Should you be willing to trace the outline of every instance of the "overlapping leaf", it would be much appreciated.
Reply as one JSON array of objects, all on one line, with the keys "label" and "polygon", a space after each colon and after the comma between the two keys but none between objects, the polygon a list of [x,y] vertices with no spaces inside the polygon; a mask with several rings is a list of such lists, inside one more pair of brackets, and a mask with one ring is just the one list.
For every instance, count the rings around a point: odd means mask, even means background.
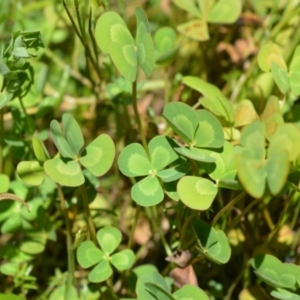
[{"label": "overlapping leaf", "polygon": [[136,40],[134,40],[126,25],[120,16],[114,12],[107,12],[101,15],[97,22],[95,31],[96,41],[101,50],[106,53],[109,53],[114,63],[122,75],[127,79],[132,82],[136,80],[138,64],[148,77],[151,75],[154,64],[154,48],[151,36],[150,34],[148,21],[145,13],[141,8],[137,8],[136,13],[137,27]]}]

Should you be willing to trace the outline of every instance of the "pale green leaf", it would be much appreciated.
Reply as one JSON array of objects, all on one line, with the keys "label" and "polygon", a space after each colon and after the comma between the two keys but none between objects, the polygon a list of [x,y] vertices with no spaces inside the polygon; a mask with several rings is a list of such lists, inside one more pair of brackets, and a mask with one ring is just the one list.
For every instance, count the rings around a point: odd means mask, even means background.
[{"label": "pale green leaf", "polygon": [[97,240],[105,254],[110,254],[114,252],[120,244],[121,242],[122,236],[120,230],[114,227],[110,226],[106,226],[98,231],[97,234]]},{"label": "pale green leaf", "polygon": [[35,156],[39,162],[45,162],[50,157],[48,152],[45,146],[42,142],[41,140],[36,137],[32,137],[32,144]]},{"label": "pale green leaf", "polygon": [[214,5],[211,10],[208,16],[208,22],[213,23],[223,23],[227,24],[234,23],[239,17],[241,13],[242,9],[242,4],[241,0],[218,0]]},{"label": "pale green leaf", "polygon": [[162,201],[164,197],[164,194],[161,186],[158,179],[157,178],[152,176],[149,176],[145,178],[138,182],[132,187],[131,192],[132,199],[138,204],[145,207],[156,205]]},{"label": "pale green leaf", "polygon": [[90,282],[97,283],[102,282],[109,278],[113,273],[112,269],[109,262],[106,260],[102,260],[98,265],[94,267],[90,273],[89,272],[88,278]]},{"label": "pale green leaf", "polygon": [[163,170],[160,171],[155,174],[165,182],[169,182],[177,180],[186,174],[190,169],[189,163],[188,163],[184,161],[183,162],[173,167]]},{"label": "pale green leaf", "polygon": [[115,157],[115,147],[111,137],[106,134],[101,134],[86,147],[82,154],[82,156],[79,160],[80,163],[91,172],[94,176],[101,176],[105,174],[109,169],[111,167]]},{"label": "pale green leaf", "polygon": [[50,160],[49,160],[44,163],[44,169],[47,175],[53,180],[61,185],[65,186],[76,187],[82,185],[85,181],[83,176],[82,171],[78,162],[72,160],[68,160],[59,158],[55,158]]},{"label": "pale green leaf", "polygon": [[281,93],[285,94],[289,89],[289,80],[287,71],[280,67],[276,62],[272,62],[271,65],[271,71],[274,79]]},{"label": "pale green leaf", "polygon": [[111,256],[111,260],[110,261],[115,268],[120,271],[122,271],[131,268],[135,261],[135,256],[132,250],[130,249],[125,249]]},{"label": "pale green leaf", "polygon": [[[209,33],[207,24],[205,20],[201,19],[197,19],[179,25],[177,26],[177,30],[184,35],[194,40],[199,41],[207,41],[209,38]],[[179,0],[179,1],[183,2],[180,0]]]},{"label": "pale green leaf", "polygon": [[92,241],[85,241],[81,243],[77,249],[77,260],[81,267],[86,268],[88,268],[98,263],[103,260],[104,254],[101,250],[96,247]]},{"label": "pale green leaf", "polygon": [[205,210],[209,209],[214,199],[217,194],[218,190],[214,183],[204,178],[191,176],[185,176],[180,179],[177,186],[177,190],[180,198],[183,203],[187,206],[192,209],[199,210]]},{"label": "pale green leaf", "polygon": [[124,148],[121,152],[121,153],[118,159],[118,163],[120,171],[126,176],[130,177],[143,176],[149,175],[149,174],[151,170],[151,164],[149,159],[144,149],[141,144],[136,143],[132,143]]},{"label": "pale green leaf", "polygon": [[200,288],[193,285],[187,284],[186,283],[183,287],[173,293],[174,298],[180,300],[209,300],[209,298],[205,292],[201,289]]},{"label": "pale green leaf", "polygon": [[200,17],[201,15],[200,11],[196,5],[194,0],[184,0],[186,1],[178,0],[172,0],[173,4],[174,3],[180,8],[188,12],[197,17]]},{"label": "pale green leaf", "polygon": [[30,185],[37,186],[41,185],[45,177],[45,173],[42,165],[37,161],[23,161],[18,164],[17,169],[17,173],[20,178],[26,183]]},{"label": "pale green leaf", "polygon": [[215,158],[210,155],[207,154],[208,152],[201,149],[195,148],[186,148],[182,147],[180,148],[174,148],[176,152],[186,157],[197,161],[206,162],[215,162],[216,160]]}]

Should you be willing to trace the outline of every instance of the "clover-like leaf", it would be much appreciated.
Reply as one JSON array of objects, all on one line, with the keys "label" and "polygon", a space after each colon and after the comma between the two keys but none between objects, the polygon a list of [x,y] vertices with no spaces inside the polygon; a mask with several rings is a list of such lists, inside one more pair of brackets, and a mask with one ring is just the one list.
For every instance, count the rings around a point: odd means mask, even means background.
[{"label": "clover-like leaf", "polygon": [[195,148],[186,148],[183,147],[179,148],[174,148],[175,151],[182,155],[186,157],[197,161],[206,162],[215,162],[216,160],[215,158],[207,154],[207,151],[202,151],[201,149]]},{"label": "clover-like leaf", "polygon": [[109,278],[113,273],[113,271],[111,267],[109,262],[106,260],[102,260],[97,266],[93,268],[91,272],[89,273],[88,278],[90,282],[99,283],[97,282],[102,282]]},{"label": "clover-like leaf", "polygon": [[205,292],[201,289],[200,288],[193,285],[187,284],[186,283],[183,287],[173,293],[174,298],[180,300],[209,300],[209,298]]},{"label": "clover-like leaf", "polygon": [[8,191],[10,182],[9,177],[5,174],[0,174],[0,193],[6,193]]},{"label": "clover-like leaf", "polygon": [[75,158],[76,154],[77,153],[74,153],[67,141],[67,140],[57,120],[52,120],[50,124],[50,129],[52,134],[53,140],[57,148],[62,156],[66,158],[71,158],[71,159]]},{"label": "clover-like leaf", "polygon": [[44,163],[44,170],[49,177],[56,182],[60,184],[65,186],[76,187],[82,185],[84,182],[84,177],[82,171],[78,162],[72,160],[62,159],[58,157],[53,159],[49,160]]},{"label": "clover-like leaf", "polygon": [[[12,98],[13,96],[14,95],[5,91],[3,92],[1,92],[0,95],[0,109],[2,109]],[[0,73],[2,73],[1,70]],[[0,67],[1,69],[1,65]]]},{"label": "clover-like leaf", "polygon": [[131,268],[134,263],[135,259],[135,256],[132,250],[130,249],[126,249],[112,255],[110,261],[117,270],[122,271]]},{"label": "clover-like leaf", "polygon": [[181,160],[179,164],[173,167],[163,170],[158,171],[156,174],[161,180],[165,182],[169,182],[177,180],[183,176],[188,172],[190,168],[189,163],[188,163],[185,161]]},{"label": "clover-like leaf", "polygon": [[82,133],[80,128],[78,124],[71,114],[65,113],[62,118],[62,122],[64,131],[66,138],[67,141],[73,152],[77,155],[81,152],[80,151],[84,145],[84,141]]},{"label": "clover-like leaf", "polygon": [[98,249],[92,241],[85,241],[80,244],[80,245],[77,250],[77,259],[80,266],[84,268],[88,268],[102,261],[104,256],[104,253],[99,248]]},{"label": "clover-like leaf", "polygon": [[300,79],[300,46],[297,46],[295,51],[294,52],[293,57],[290,64],[289,69],[289,82],[291,90],[294,95],[299,95],[300,93],[300,83],[299,85]]},{"label": "clover-like leaf", "polygon": [[271,71],[274,79],[278,87],[283,94],[287,92],[289,89],[289,79],[287,71],[281,67],[275,62],[272,61],[271,66]]},{"label": "clover-like leaf", "polygon": [[156,205],[162,201],[164,197],[163,189],[162,188],[157,177],[153,176],[147,176],[147,177],[138,182],[132,187],[131,192],[132,199],[137,203],[142,206],[146,207]]},{"label": "clover-like leaf", "polygon": [[233,116],[233,108],[228,100],[221,92],[217,87],[205,81],[200,78],[192,76],[185,76],[182,81],[186,85],[195,90],[201,93],[205,97],[199,99],[200,103],[207,109],[211,111],[216,116],[224,118],[224,120],[230,124],[232,124],[234,119]]},{"label": "clover-like leaf", "polygon": [[242,8],[242,4],[241,0],[218,0],[214,5],[208,15],[207,21],[211,23],[223,23],[228,24],[233,23],[237,20],[241,13]]},{"label": "clover-like leaf", "polygon": [[214,199],[217,194],[218,190],[214,183],[204,178],[191,176],[185,176],[180,179],[177,186],[177,190],[180,198],[183,203],[187,206],[193,209],[198,210],[204,210],[208,209],[211,205]]},{"label": "clover-like leaf", "polygon": [[197,19],[179,25],[177,26],[177,30],[181,33],[190,38],[199,41],[205,41],[209,40],[209,33],[207,24],[205,20],[201,19]]},{"label": "clover-like leaf", "polygon": [[120,230],[114,227],[108,226],[106,226],[98,231],[97,234],[97,238],[98,242],[105,253],[106,254],[110,254],[114,252],[120,244],[121,242],[121,238],[122,238]]},{"label": "clover-like leaf", "polygon": [[115,155],[115,147],[113,142],[111,138],[106,134],[101,134],[86,147],[83,152],[81,158],[80,156],[79,162],[86,168],[95,176],[101,176],[106,173],[111,166],[113,162]]},{"label": "clover-like leaf", "polygon": [[282,56],[281,50],[279,46],[273,43],[266,43],[260,50],[258,56],[258,62],[259,66],[263,71],[268,72],[271,70],[273,61],[275,63],[284,70],[287,71],[287,67],[285,62]]},{"label": "clover-like leaf", "polygon": [[222,230],[216,230],[208,224],[200,220],[193,221],[193,226],[196,234],[198,238],[199,248],[202,253],[209,259],[217,263],[227,263],[230,258],[231,254],[231,250],[228,239],[225,234]]},{"label": "clover-like leaf", "polygon": [[195,132],[198,126],[198,116],[196,112],[189,106],[183,103],[177,102],[173,102],[168,104],[164,107],[163,114],[168,123],[175,132],[188,144],[193,141]]},{"label": "clover-like leaf", "polygon": [[141,144],[136,143],[132,143],[124,148],[121,153],[118,160],[118,164],[121,172],[125,175],[129,177],[144,176],[148,175],[150,170],[151,170],[151,164],[149,159],[144,149]]},{"label": "clover-like leaf", "polygon": [[18,164],[17,169],[17,173],[20,178],[26,183],[30,185],[37,186],[39,186],[43,181],[45,177],[45,172],[43,168],[39,162],[37,161],[23,161]]},{"label": "clover-like leaf", "polygon": [[41,162],[45,162],[50,157],[48,152],[46,148],[42,142],[41,140],[36,137],[32,137],[32,144],[34,152],[35,155],[37,160]]},{"label": "clover-like leaf", "polygon": [[152,170],[160,170],[164,168],[179,158],[178,154],[172,149],[177,146],[178,146],[173,140],[167,137],[163,136],[156,136],[150,141],[148,145],[151,159],[151,162]]},{"label": "clover-like leaf", "polygon": [[194,136],[195,145],[200,148],[222,148],[224,141],[224,136],[221,124],[216,117],[209,112],[204,110],[198,110],[196,111],[199,120],[199,124]]},{"label": "clover-like leaf", "polygon": [[176,33],[173,28],[169,27],[163,27],[158,29],[154,36],[154,40],[156,55],[156,63],[159,64],[166,64],[170,62],[173,58],[176,52],[176,48],[174,48],[174,44],[176,39]]},{"label": "clover-like leaf", "polygon": [[107,12],[101,15],[97,22],[95,31],[96,41],[102,51],[106,53],[109,53],[114,63],[122,75],[127,79],[132,82],[136,80],[137,68],[139,64],[147,76],[150,76],[154,65],[154,49],[152,39],[149,33],[147,17],[141,8],[136,8],[137,30],[136,43],[134,40],[122,18],[116,12]]}]

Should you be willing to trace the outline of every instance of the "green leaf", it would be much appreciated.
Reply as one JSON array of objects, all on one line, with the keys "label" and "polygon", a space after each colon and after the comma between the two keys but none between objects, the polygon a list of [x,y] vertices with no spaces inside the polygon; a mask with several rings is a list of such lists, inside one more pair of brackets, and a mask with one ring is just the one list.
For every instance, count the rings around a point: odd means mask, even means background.
[{"label": "green leaf", "polygon": [[131,196],[134,201],[138,204],[145,207],[156,205],[162,201],[164,197],[164,194],[161,186],[158,179],[155,177],[151,176],[147,176],[147,177],[138,182],[132,187],[131,192]]},{"label": "green leaf", "polygon": [[276,298],[276,299],[289,300],[300,300],[300,296],[298,294],[290,292],[290,291],[283,289],[278,288],[275,290],[271,291],[270,295]]},{"label": "green leaf", "polygon": [[228,239],[225,234],[222,230],[216,230],[208,224],[200,220],[195,220],[193,224],[194,229],[199,240],[198,240],[201,252],[209,259],[217,263],[227,263],[230,258],[231,254],[231,250]]},{"label": "green leaf", "polygon": [[164,107],[163,114],[168,123],[175,132],[187,143],[193,142],[194,135],[198,125],[198,116],[196,112],[189,106],[183,103],[177,102],[173,102],[168,104]]},{"label": "green leaf", "polygon": [[263,71],[268,72],[271,70],[272,62],[276,63],[276,64],[284,70],[287,71],[287,67],[285,62],[282,56],[281,50],[278,45],[277,45],[273,43],[266,43],[260,50],[258,56],[258,62],[259,66]]},{"label": "green leaf", "polygon": [[149,25],[147,17],[144,11],[139,7],[137,7],[136,10],[137,32],[136,37],[137,57],[139,64],[148,78],[151,74],[154,66],[154,47],[152,39],[150,33]]},{"label": "green leaf", "polygon": [[13,94],[8,93],[5,91],[3,92],[1,92],[0,95],[0,109],[1,109],[12,99],[13,95]]},{"label": "green leaf", "polygon": [[285,94],[289,89],[289,79],[287,71],[280,67],[276,62],[272,62],[271,65],[271,71],[274,79],[277,85],[281,92],[281,93]]},{"label": "green leaf", "polygon": [[98,231],[97,234],[97,240],[105,254],[110,254],[114,252],[120,244],[121,242],[122,236],[120,230],[114,227],[108,226],[106,226]]},{"label": "green leaf", "polygon": [[32,144],[35,156],[36,156],[37,160],[41,162],[45,162],[50,157],[48,152],[46,148],[40,139],[36,137],[32,137]]},{"label": "green leaf", "polygon": [[209,298],[205,292],[201,289],[198,287],[188,284],[185,285],[174,293],[173,294],[174,298],[180,300],[209,300]]},{"label": "green leaf", "polygon": [[2,294],[1,292],[0,296],[0,300],[23,300],[25,299],[16,295],[10,294],[6,294],[8,293]]},{"label": "green leaf", "polygon": [[86,268],[88,268],[98,263],[103,260],[104,254],[101,250],[96,247],[92,241],[85,241],[80,244],[80,245],[77,250],[77,260],[81,267]]},{"label": "green leaf", "polygon": [[88,277],[89,281],[95,283],[102,282],[109,278],[113,273],[112,269],[108,261],[107,260],[103,260],[95,267],[92,270],[89,274]]},{"label": "green leaf", "polygon": [[209,155],[207,155],[207,151],[202,150],[197,148],[186,148],[180,147],[182,148],[174,148],[175,151],[184,156],[197,161],[206,162],[215,162],[216,160],[215,158]]},{"label": "green leaf", "polygon": [[[3,263],[0,267],[0,272],[5,275],[10,276],[14,276],[18,273],[19,269],[19,265],[17,263],[13,262],[5,262],[7,263]],[[4,300],[8,298],[2,298]],[[0,295],[0,300],[1,298],[1,293]],[[22,297],[21,299],[23,300]]]},{"label": "green leaf", "polygon": [[17,47],[13,49],[12,54],[13,55],[18,58],[30,58],[30,56],[26,48],[24,47]]},{"label": "green leaf", "polygon": [[180,200],[179,196],[177,192],[177,181],[174,181],[170,182],[165,182],[164,185],[164,190],[167,195],[171,199],[175,201],[179,201]]},{"label": "green leaf", "polygon": [[62,156],[67,158],[71,158],[71,159],[75,158],[76,154],[72,150],[66,139],[60,126],[60,125],[57,120],[52,120],[50,124],[50,129],[52,134],[53,140],[57,148]]},{"label": "green leaf", "polygon": [[197,17],[201,17],[201,15],[200,11],[193,0],[187,0],[183,1],[179,0],[172,0],[173,4],[174,3],[180,8],[188,12]]},{"label": "green leaf", "polygon": [[80,156],[79,162],[86,168],[95,176],[101,176],[105,174],[109,169],[111,167],[115,157],[115,147],[113,142],[111,138],[106,134],[101,134],[86,147],[83,152],[81,158]]},{"label": "green leaf", "polygon": [[163,136],[156,136],[150,141],[148,145],[151,159],[151,163],[152,169],[158,171],[164,168],[179,158],[178,154],[172,149],[177,146],[178,146],[173,140],[167,137]]},{"label": "green leaf", "polygon": [[132,143],[124,148],[121,152],[121,153],[118,159],[118,163],[120,171],[126,176],[131,177],[141,176],[145,176],[149,174],[149,172],[151,169],[151,164],[149,159],[142,145],[137,143]]},{"label": "green leaf", "polygon": [[[197,19],[179,25],[177,26],[177,30],[184,35],[194,40],[199,41],[207,41],[209,38],[209,33],[207,24],[205,20],[201,19]],[[180,0],[179,0],[179,1],[183,2]]]},{"label": "green leaf", "polygon": [[71,114],[65,113],[62,118],[62,122],[66,139],[74,154],[79,155],[80,151],[84,145],[84,141],[82,133],[80,128],[78,124]]},{"label": "green leaf", "polygon": [[177,186],[177,190],[180,198],[183,203],[190,208],[197,210],[205,210],[209,209],[218,191],[217,187],[210,181],[204,178],[197,177],[191,176],[185,176],[180,179]]},{"label": "green leaf", "polygon": [[182,162],[175,166],[164,170],[159,171],[155,174],[159,177],[165,182],[169,182],[177,180],[186,174],[190,169],[189,163],[182,161]]},{"label": "green leaf", "polygon": [[[292,60],[289,67],[290,72],[289,73],[289,83],[293,94],[297,96],[300,95],[300,71],[299,73],[300,67],[300,46],[297,46],[295,52],[294,52]],[[0,102],[1,104],[1,100]]]},{"label": "green leaf", "polygon": [[148,291],[158,299],[165,300],[175,300],[175,299],[168,291],[164,290],[161,286],[154,283],[145,283],[145,286]]},{"label": "green leaf", "polygon": [[224,136],[222,127],[220,123],[216,117],[208,111],[202,110],[198,110],[196,111],[199,120],[199,124],[194,137],[195,143],[196,146],[202,148],[222,148],[224,141]]},{"label": "green leaf", "polygon": [[61,185],[65,186],[76,187],[82,185],[84,182],[84,177],[82,173],[82,171],[78,162],[72,160],[68,160],[59,158],[56,158],[49,160],[44,163],[44,169],[47,175],[53,180]]},{"label": "green leaf", "polygon": [[154,42],[156,54],[156,63],[159,64],[168,64],[173,58],[176,52],[176,49],[174,49],[174,45],[176,38],[176,33],[174,29],[170,27],[162,27],[157,30],[157,31],[154,36]]},{"label": "green leaf", "polygon": [[218,0],[212,8],[208,16],[208,22],[213,23],[223,23],[227,24],[234,23],[239,17],[241,13],[242,9],[242,4],[241,0]]},{"label": "green leaf", "polygon": [[[49,298],[49,300],[65,300],[67,296],[66,295],[66,288],[67,282],[66,284],[54,289],[54,290],[51,294]],[[69,295],[72,300],[78,300],[77,293],[77,292],[74,286],[69,286]]]},{"label": "green leaf", "polygon": [[23,161],[25,162],[20,162],[17,167],[17,173],[20,178],[26,183],[30,185],[37,186],[41,185],[45,177],[45,172],[43,168],[39,162],[37,161]]},{"label": "green leaf", "polygon": [[147,283],[151,283],[155,284],[159,286],[165,291],[169,292],[169,288],[164,279],[159,273],[155,272],[148,274],[143,274],[138,278],[136,286],[136,293],[138,297],[138,299],[149,300],[155,300],[160,299],[160,300],[164,299],[165,293],[158,292],[153,295],[149,292],[145,284]]},{"label": "green leaf", "polygon": [[23,241],[20,246],[20,250],[28,254],[35,255],[41,253],[45,250],[45,244],[44,244],[39,241]]},{"label": "green leaf", "polygon": [[114,267],[120,271],[122,271],[131,268],[134,263],[135,259],[135,256],[132,250],[130,249],[125,249],[113,255],[112,256],[110,261],[113,265]]},{"label": "green leaf", "polygon": [[205,97],[199,100],[204,107],[212,112],[216,116],[224,118],[225,121],[233,125],[234,116],[233,118],[233,108],[228,100],[221,92],[217,87],[197,77],[191,76],[185,76],[182,81],[186,85],[195,90],[201,93]]},{"label": "green leaf", "polygon": [[0,174],[0,193],[6,193],[8,191],[10,183],[9,177],[5,174]]}]

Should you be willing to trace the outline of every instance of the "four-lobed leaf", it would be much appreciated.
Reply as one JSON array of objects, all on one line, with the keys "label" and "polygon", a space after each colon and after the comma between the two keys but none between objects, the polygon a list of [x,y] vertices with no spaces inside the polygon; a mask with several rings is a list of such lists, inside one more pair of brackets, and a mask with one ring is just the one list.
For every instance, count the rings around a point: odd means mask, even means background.
[{"label": "four-lobed leaf", "polygon": [[121,231],[114,227],[108,226],[101,229],[97,232],[97,240],[101,248],[101,250],[91,241],[85,241],[81,243],[77,250],[77,259],[81,267],[85,268],[89,268],[95,266],[91,271],[88,276],[89,282],[103,282],[113,274],[111,263],[117,270],[122,271],[131,268],[135,260],[135,255],[131,249],[126,249],[119,252],[112,254],[117,249],[121,242]]}]

